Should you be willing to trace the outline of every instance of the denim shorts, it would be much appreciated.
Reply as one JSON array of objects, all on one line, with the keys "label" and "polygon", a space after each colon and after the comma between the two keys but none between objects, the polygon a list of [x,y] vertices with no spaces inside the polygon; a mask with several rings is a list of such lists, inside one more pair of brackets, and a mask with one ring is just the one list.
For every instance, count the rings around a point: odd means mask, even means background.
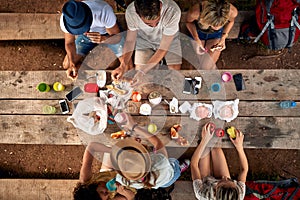
[{"label": "denim shorts", "polygon": [[174,175],[172,179],[172,180],[169,181],[169,182],[162,186],[160,187],[165,188],[171,186],[175,181],[176,183],[176,180],[180,177],[181,173],[180,165],[178,160],[174,158],[170,158],[168,159],[170,163],[174,170]]},{"label": "denim shorts", "polygon": [[224,29],[223,27],[217,31],[211,33],[207,33],[202,31],[198,29],[197,31],[199,39],[202,40],[218,39],[222,37],[223,29]]},{"label": "denim shorts", "polygon": [[[91,42],[91,41],[87,36],[83,35],[78,35],[78,36],[75,41],[76,47],[76,53],[80,55],[85,56],[94,48],[98,45],[98,44]],[[113,44],[106,44],[104,43],[100,45],[104,45],[111,49],[113,52],[117,57],[121,57],[122,55],[122,50],[124,45],[125,39],[124,35],[122,35],[122,37],[119,43]]]}]

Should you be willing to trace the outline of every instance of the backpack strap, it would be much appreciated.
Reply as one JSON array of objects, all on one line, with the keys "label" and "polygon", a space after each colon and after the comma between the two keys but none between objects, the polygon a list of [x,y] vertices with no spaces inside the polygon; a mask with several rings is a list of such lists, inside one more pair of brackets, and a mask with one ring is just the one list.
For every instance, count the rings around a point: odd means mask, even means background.
[{"label": "backpack strap", "polygon": [[247,196],[248,194],[252,194],[256,197],[260,199],[262,199],[269,198],[272,194],[278,187],[280,188],[284,188],[295,187],[295,189],[287,199],[289,193],[285,193],[283,199],[293,200],[295,198],[292,198],[296,195],[300,188],[300,186],[297,178],[292,178],[288,179],[279,181],[264,181],[266,180],[260,181],[254,181],[255,183],[260,184],[270,184],[274,186],[272,190],[265,194],[262,194],[258,191],[247,187]]},{"label": "backpack strap", "polygon": [[298,15],[297,11],[298,7],[297,7],[293,10],[292,15],[292,16],[289,29],[289,37],[288,42],[286,46],[286,48],[290,48],[290,46],[293,42],[295,37],[296,30],[295,29],[295,25],[300,31],[300,26],[298,22]]},{"label": "backpack strap", "polygon": [[274,0],[269,0],[271,1],[265,1],[266,6],[267,14],[268,21],[267,22],[263,28],[261,32],[256,38],[254,41],[254,43],[257,43],[259,39],[260,39],[270,25],[271,33],[273,29],[273,33],[275,28],[274,21],[274,16],[270,14],[270,10]]}]

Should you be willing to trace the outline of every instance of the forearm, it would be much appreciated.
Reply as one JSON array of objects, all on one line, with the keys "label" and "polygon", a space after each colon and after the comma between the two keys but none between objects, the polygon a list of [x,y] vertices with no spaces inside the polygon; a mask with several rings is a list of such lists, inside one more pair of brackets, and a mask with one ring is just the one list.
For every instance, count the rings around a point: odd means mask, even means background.
[{"label": "forearm", "polygon": [[228,36],[228,35],[232,28],[234,24],[234,20],[231,21],[225,25],[223,31],[221,40],[225,41]]},{"label": "forearm", "polygon": [[144,73],[146,73],[155,67],[164,57],[167,53],[167,50],[158,49],[154,54],[148,61],[147,64],[147,68],[146,66],[143,70]]},{"label": "forearm", "polygon": [[206,150],[207,142],[202,140],[201,142],[196,149],[191,159],[191,168],[192,180],[199,179],[201,179],[201,174],[199,166],[199,162],[205,150]]},{"label": "forearm", "polygon": [[237,148],[237,150],[240,162],[240,171],[239,180],[244,182],[246,181],[246,177],[248,172],[248,161],[245,153],[243,147],[239,147],[241,148]]},{"label": "forearm", "polygon": [[167,152],[164,145],[160,139],[155,135],[151,134],[146,130],[142,128],[137,126],[134,130],[136,134],[137,134],[142,137],[147,139],[154,147],[156,150],[161,151],[159,152],[163,154],[168,157]]},{"label": "forearm", "polygon": [[137,35],[137,31],[132,31],[128,30],[123,49],[123,59],[121,65],[122,67],[127,66],[129,62],[132,57],[133,52],[135,48],[136,41]]},{"label": "forearm", "polygon": [[76,52],[76,47],[75,42],[71,43],[65,43],[65,48],[67,55],[69,59],[69,61],[73,62],[74,64]]},{"label": "forearm", "polygon": [[195,24],[192,22],[186,22],[186,26],[188,30],[192,36],[195,41],[197,42],[199,41],[200,43],[200,41],[197,31]]}]

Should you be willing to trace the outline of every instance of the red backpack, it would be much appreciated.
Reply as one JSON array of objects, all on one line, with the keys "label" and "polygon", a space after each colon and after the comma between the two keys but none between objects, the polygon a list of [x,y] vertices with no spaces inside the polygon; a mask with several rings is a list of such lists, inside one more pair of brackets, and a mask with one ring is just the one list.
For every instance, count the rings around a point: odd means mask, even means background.
[{"label": "red backpack", "polygon": [[298,39],[300,32],[300,28],[298,16],[300,12],[300,10],[298,7],[300,4],[300,0],[257,0],[256,7],[256,20],[258,28],[261,32],[254,41],[255,43],[260,39],[270,49],[276,50],[286,48],[290,48],[293,44]]},{"label": "red backpack", "polygon": [[297,179],[295,178],[291,178],[289,179],[278,181],[247,181],[246,184],[246,194],[244,200],[257,200],[261,199],[268,200],[299,200],[300,198],[300,186]]}]

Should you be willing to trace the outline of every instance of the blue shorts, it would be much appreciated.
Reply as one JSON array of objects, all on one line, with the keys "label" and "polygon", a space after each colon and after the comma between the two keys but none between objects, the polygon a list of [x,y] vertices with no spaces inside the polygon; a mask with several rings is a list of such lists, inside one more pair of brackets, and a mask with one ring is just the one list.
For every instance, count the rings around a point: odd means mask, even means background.
[{"label": "blue shorts", "polygon": [[[83,35],[79,35],[76,39],[75,41],[76,47],[76,53],[80,55],[85,56],[94,48],[98,45],[98,44],[91,42],[91,41],[87,36]],[[125,39],[124,35],[122,35],[122,37],[119,43],[113,44],[107,44],[103,43],[103,45],[104,45],[111,49],[113,52],[117,57],[121,57],[122,55],[122,50],[124,45]]]},{"label": "blue shorts", "polygon": [[174,170],[174,175],[172,179],[173,180],[171,180],[166,184],[160,187],[165,188],[171,186],[175,181],[176,183],[176,180],[180,177],[181,173],[180,165],[178,160],[174,158],[170,158],[168,159],[170,163]]},{"label": "blue shorts", "polygon": [[200,30],[197,30],[198,36],[200,40],[218,39],[219,39],[223,36],[222,35],[224,29],[223,27],[217,31],[211,33],[207,33]]}]

